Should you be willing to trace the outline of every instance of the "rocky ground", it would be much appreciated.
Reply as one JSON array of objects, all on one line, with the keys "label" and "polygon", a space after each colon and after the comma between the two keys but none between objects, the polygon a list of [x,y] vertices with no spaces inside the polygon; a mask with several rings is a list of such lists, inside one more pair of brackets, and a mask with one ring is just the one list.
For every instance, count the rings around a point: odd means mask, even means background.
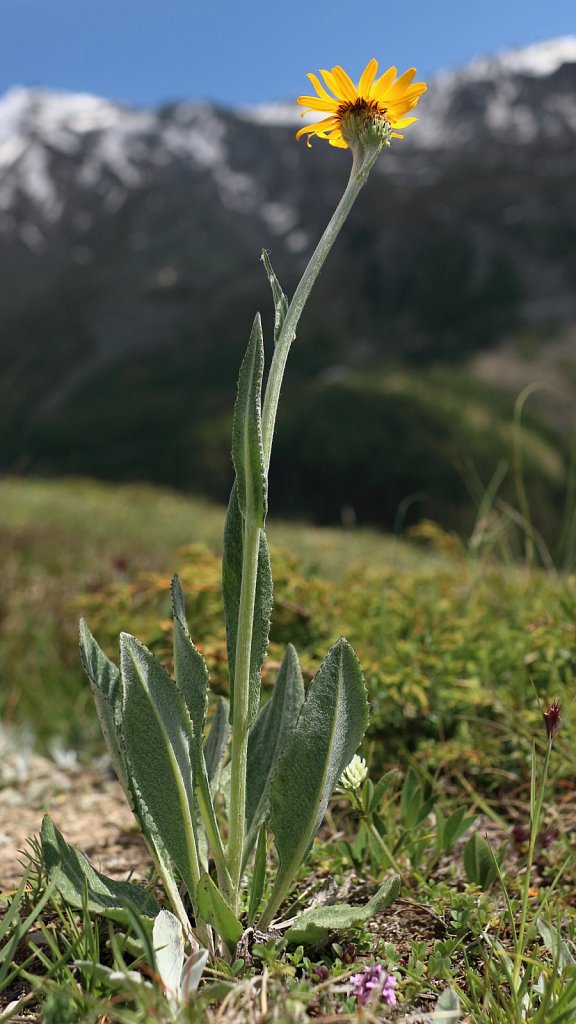
[{"label": "rocky ground", "polygon": [[135,827],[132,815],[121,788],[104,761],[87,768],[72,755],[59,755],[54,761],[28,750],[13,739],[5,742],[0,763],[0,893],[9,892],[17,886],[22,874],[28,840],[39,833],[43,815],[49,813],[68,841],[82,849],[95,866],[111,877],[122,879],[133,873],[141,876],[149,865],[148,853]]}]

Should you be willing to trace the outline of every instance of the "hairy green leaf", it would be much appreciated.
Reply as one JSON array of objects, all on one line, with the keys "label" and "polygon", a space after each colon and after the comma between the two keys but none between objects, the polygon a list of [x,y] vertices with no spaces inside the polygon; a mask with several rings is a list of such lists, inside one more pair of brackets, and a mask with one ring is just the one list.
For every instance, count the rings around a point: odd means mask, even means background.
[{"label": "hairy green leaf", "polygon": [[283,660],[271,698],[259,712],[250,730],[248,744],[246,799],[246,834],[244,856],[245,863],[255,843],[260,826],[268,813],[270,787],[273,773],[279,757],[285,747],[289,734],[295,725],[305,699],[304,684],[295,648],[290,643]]},{"label": "hairy green leaf", "polygon": [[469,882],[478,886],[484,890],[488,889],[496,877],[497,871],[497,865],[488,841],[476,831],[471,836],[464,849],[463,859],[465,872]]},{"label": "hairy green leaf", "polygon": [[262,259],[272,291],[275,311],[274,326],[274,340],[277,341],[282,328],[288,307],[288,300],[280,285],[277,277],[271,263],[268,250],[263,250],[262,255]]},{"label": "hairy green leaf", "polygon": [[129,784],[122,750],[121,733],[122,684],[119,669],[104,653],[91,633],[84,619],[81,618],[79,627],[81,659],[90,683],[102,732],[110,753],[114,769],[125,791],[128,792]]},{"label": "hairy green leaf", "polygon": [[124,687],[123,734],[130,772],[152,818],[165,848],[176,865],[193,900],[199,872],[194,823],[196,819],[190,751],[192,724],[185,704],[176,686],[152,653],[133,637],[123,633],[120,638],[121,652],[121,668]]},{"label": "hairy green leaf", "polygon": [[461,1004],[459,998],[452,988],[447,988],[441,994],[438,999],[432,1018],[433,1024],[457,1024],[461,1019]]},{"label": "hairy green leaf", "polygon": [[320,825],[329,799],[340,776],[353,757],[366,730],[368,719],[368,704],[361,670],[353,650],[344,638],[340,638],[329,652],[312,682],[297,722],[280,757],[273,777],[270,795],[270,819],[280,863],[272,895],[260,923],[262,930],[268,927],[307,852]]},{"label": "hairy green leaf", "polygon": [[74,907],[82,908],[85,904],[90,912],[102,914],[122,923],[129,922],[128,908],[146,917],[155,917],[160,909],[153,897],[140,886],[129,882],[118,882],[108,878],[93,868],[85,856],[66,841],[49,816],[45,815],[41,829],[41,840],[43,857],[49,876],[54,878],[57,887],[63,898]]},{"label": "hairy green leaf", "polygon": [[201,876],[198,886],[197,894],[199,911],[205,921],[211,924],[223,940],[230,951],[233,952],[243,933],[242,925],[225,899],[208,874],[206,873]]},{"label": "hairy green leaf", "polygon": [[[238,505],[236,484],[234,484],[230,498],[224,532],[223,571],[222,586],[227,636],[227,651],[230,685],[230,723],[234,720],[234,678],[243,560],[243,521]],[[261,668],[267,651],[272,605],[272,577],[268,547],[265,533],[261,530],[251,650],[249,713],[252,721],[259,709]]]},{"label": "hairy green leaf", "polygon": [[319,906],[306,911],[299,915],[285,934],[288,943],[297,945],[302,944],[306,946],[327,941],[330,931],[341,932],[364,924],[395,900],[400,890],[399,876],[395,875],[387,879],[374,896],[364,904],[358,905],[340,904]]},{"label": "hairy green leaf", "polygon": [[192,734],[190,745],[195,797],[201,821],[197,821],[195,829],[200,860],[206,870],[207,863],[206,837],[217,863],[221,880],[228,879],[224,852],[216,818],[204,755],[204,739],[203,735],[208,705],[209,673],[204,659],[194,646],[189,634],[186,620],[184,599],[178,578],[174,576],[172,583],[172,595],[174,615],[174,655],[176,684],[188,711],[192,725]]},{"label": "hairy green leaf", "polygon": [[184,598],[178,577],[174,575],[172,582],[172,595],[174,618],[174,668],[177,687],[186,705],[192,724],[192,731],[191,751],[194,769],[199,770],[202,761],[203,735],[206,719],[210,681],[208,669],[204,659],[191,640],[188,629],[185,614]]},{"label": "hairy green leaf", "polygon": [[563,938],[559,929],[546,922],[539,916],[536,921],[537,928],[546,948],[552,958],[553,962],[558,963],[562,969],[569,968],[576,966],[576,961],[567,943]]},{"label": "hairy green leaf", "polygon": [[252,925],[259,909],[263,893],[266,875],[267,849],[267,830],[264,824],[259,831],[250,890],[248,913],[248,926]]},{"label": "hairy green leaf", "polygon": [[248,347],[240,370],[232,433],[232,454],[236,476],[239,508],[243,517],[250,513],[259,526],[263,526],[266,514],[266,498],[267,482],[262,441],[261,412],[261,395],[264,361],[264,349],[260,316],[256,314]]},{"label": "hairy green leaf", "polygon": [[212,795],[217,789],[219,784],[223,761],[227,746],[230,731],[228,718],[229,714],[229,708],[228,701],[221,696],[217,701],[214,711],[209,732],[204,744],[204,754],[208,778]]},{"label": "hairy green leaf", "polygon": [[122,679],[118,669],[103,652],[92,635],[85,622],[80,620],[80,647],[82,660],[90,681],[103,733],[111,755],[113,766],[159,870],[166,892],[184,924],[188,926],[188,919],[181,900],[170,863],[170,858],[159,834],[158,829],[134,778],[130,777],[122,734]]}]

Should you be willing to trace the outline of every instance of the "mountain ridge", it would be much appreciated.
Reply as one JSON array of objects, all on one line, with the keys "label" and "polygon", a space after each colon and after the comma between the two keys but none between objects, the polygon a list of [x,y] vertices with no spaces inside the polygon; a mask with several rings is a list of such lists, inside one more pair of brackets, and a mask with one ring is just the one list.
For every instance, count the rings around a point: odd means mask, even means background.
[{"label": "mountain ridge", "polygon": [[[270,298],[258,255],[268,248],[284,289],[290,294],[345,185],[350,157],[317,141],[311,149],[294,141],[299,110],[275,109],[230,110],[191,100],[143,110],[91,96],[16,89],[0,100],[0,394],[0,468],[140,476],[223,495],[227,487],[227,419],[238,367],[255,309],[262,309],[270,336]],[[474,356],[515,338],[541,346],[576,320],[576,193],[576,36],[482,60],[436,77],[418,108],[419,121],[380,158],[321,276],[301,324],[289,371],[290,379],[324,389],[349,374],[379,374],[386,365],[413,365],[422,373],[440,362],[466,367]],[[190,446],[206,451],[188,462]]]}]

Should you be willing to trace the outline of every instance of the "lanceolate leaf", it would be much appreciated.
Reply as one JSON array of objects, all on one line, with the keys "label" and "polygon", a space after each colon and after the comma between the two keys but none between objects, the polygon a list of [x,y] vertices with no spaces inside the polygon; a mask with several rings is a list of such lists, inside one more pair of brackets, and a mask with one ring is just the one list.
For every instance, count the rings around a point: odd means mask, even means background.
[{"label": "lanceolate leaf", "polygon": [[108,878],[93,868],[85,856],[66,841],[49,816],[45,816],[42,823],[41,836],[43,859],[50,876],[55,878],[56,886],[65,900],[73,906],[81,908],[87,900],[87,908],[90,912],[103,914],[125,924],[129,919],[128,908],[148,917],[155,917],[160,909],[153,897],[140,886],[127,882],[118,882]]},{"label": "lanceolate leaf", "polygon": [[[234,720],[234,676],[243,558],[243,521],[238,505],[236,484],[234,484],[230,498],[224,532],[223,573],[222,585],[227,635],[227,650],[230,687],[230,723]],[[267,648],[272,606],[272,577],[266,535],[261,530],[251,651],[250,684],[250,720],[254,719],[258,711],[260,695],[260,674]]]},{"label": "lanceolate leaf", "polygon": [[159,833],[157,825],[147,807],[134,779],[130,779],[130,784],[127,796],[151,854],[154,859],[167,896],[171,903],[187,934],[191,929],[190,922],[182,900],[171,862],[170,856]]},{"label": "lanceolate leaf", "polygon": [[184,926],[189,929],[189,923],[170,864],[170,860],[155,823],[134,778],[130,778],[122,734],[122,682],[119,670],[103,652],[92,635],[85,622],[80,620],[80,647],[82,660],[90,681],[103,733],[109,749],[115,771],[147,842],[151,853],[155,859],[167,893]]},{"label": "lanceolate leaf", "polygon": [[209,950],[201,947],[185,961],[183,969],[181,985],[181,1002],[185,1005],[189,1002],[193,994],[198,988],[205,967],[209,956]]},{"label": "lanceolate leaf", "polygon": [[282,328],[288,307],[288,300],[280,285],[271,263],[268,251],[263,250],[262,259],[270,284],[272,291],[275,311],[274,328],[274,340],[277,341]]},{"label": "lanceolate leaf", "polygon": [[182,971],[184,960],[184,936],[181,924],[177,918],[167,910],[163,909],[159,913],[154,922],[152,937],[156,967],[163,986],[169,999],[179,1002]]},{"label": "lanceolate leaf", "polygon": [[208,703],[209,675],[205,660],[195,647],[190,637],[186,621],[184,599],[178,578],[174,576],[172,583],[172,593],[174,616],[174,655],[176,684],[184,701],[192,723],[192,732],[190,747],[196,805],[201,817],[195,828],[200,860],[206,868],[207,859],[203,832],[204,828],[218,867],[220,879],[227,878],[224,853],[213,804],[204,756],[204,741],[203,736]]},{"label": "lanceolate leaf", "polygon": [[229,708],[228,701],[222,697],[217,701],[214,711],[209,732],[204,745],[204,754],[208,778],[211,791],[214,795],[219,783],[221,770],[229,736]]},{"label": "lanceolate leaf", "polygon": [[185,614],[184,599],[178,578],[175,574],[172,583],[172,594],[174,617],[174,664],[176,684],[185,703],[192,723],[193,732],[192,741],[192,754],[194,767],[200,767],[203,742],[203,735],[206,718],[210,680],[207,666],[204,659],[194,645],[189,634]]},{"label": "lanceolate leaf", "polygon": [[261,395],[264,361],[263,337],[260,319],[258,314],[254,321],[248,347],[240,370],[232,433],[232,453],[238,490],[238,505],[244,518],[249,511],[258,525],[263,526],[266,513],[266,475],[262,442],[261,415]]},{"label": "lanceolate leaf", "polygon": [[123,788],[128,794],[129,784],[121,746],[122,684],[119,670],[102,650],[91,633],[84,619],[80,619],[80,652],[83,665],[89,679],[103,735],[108,746],[114,769]]},{"label": "lanceolate leaf", "polygon": [[259,909],[262,898],[266,876],[267,850],[267,832],[266,827],[264,824],[260,830],[258,838],[250,891],[247,920],[248,926],[252,925]]},{"label": "lanceolate leaf", "polygon": [[496,877],[497,871],[497,864],[488,842],[483,836],[473,832],[464,849],[463,859],[465,872],[469,882],[479,886],[484,890],[488,889]]},{"label": "lanceolate leaf", "polygon": [[320,906],[303,912],[296,919],[284,936],[289,944],[306,945],[326,941],[331,931],[341,932],[364,924],[396,899],[400,889],[399,876],[395,875],[387,879],[372,899],[365,903],[357,905],[341,904]]},{"label": "lanceolate leaf", "polygon": [[368,719],[368,705],[361,670],[355,655],[348,642],[341,637],[331,649],[312,682],[296,726],[292,732],[278,762],[272,782],[270,823],[273,830],[280,863],[272,895],[259,925],[264,930],[268,927],[311,845],[322,820],[329,799],[342,772],[352,759],[366,730]]},{"label": "lanceolate leaf", "polygon": [[212,925],[223,940],[230,951],[234,951],[243,933],[242,925],[235,915],[227,902],[208,874],[203,874],[198,885],[198,904],[200,913],[205,920]]},{"label": "lanceolate leaf", "polygon": [[459,998],[453,989],[448,988],[443,991],[439,997],[433,1014],[431,1019],[436,1024],[457,1024],[461,1019],[462,1013],[461,1004]]},{"label": "lanceolate leaf", "polygon": [[285,654],[271,698],[260,711],[253,724],[249,733],[246,794],[246,835],[244,857],[244,863],[253,848],[261,824],[268,812],[270,786],[273,772],[291,731],[295,725],[305,699],[304,684],[295,648],[290,643]]},{"label": "lanceolate leaf", "polygon": [[192,734],[192,724],[186,707],[176,687],[164,669],[149,651],[133,637],[121,633],[121,668],[124,686],[123,733],[130,770],[164,846],[176,865],[194,901],[199,871],[194,824],[196,815],[193,797],[192,770],[189,746]]}]

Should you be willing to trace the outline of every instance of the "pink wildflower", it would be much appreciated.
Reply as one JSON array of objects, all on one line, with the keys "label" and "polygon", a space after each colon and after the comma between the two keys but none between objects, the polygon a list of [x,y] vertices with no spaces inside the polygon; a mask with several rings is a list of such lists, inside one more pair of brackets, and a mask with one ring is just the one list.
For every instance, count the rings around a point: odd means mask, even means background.
[{"label": "pink wildflower", "polygon": [[396,978],[388,973],[381,965],[367,967],[361,972],[355,975],[350,979],[358,1005],[365,1005],[369,1002],[374,1003],[381,999],[390,1006],[395,1006],[397,1001],[394,989],[397,983]]}]

